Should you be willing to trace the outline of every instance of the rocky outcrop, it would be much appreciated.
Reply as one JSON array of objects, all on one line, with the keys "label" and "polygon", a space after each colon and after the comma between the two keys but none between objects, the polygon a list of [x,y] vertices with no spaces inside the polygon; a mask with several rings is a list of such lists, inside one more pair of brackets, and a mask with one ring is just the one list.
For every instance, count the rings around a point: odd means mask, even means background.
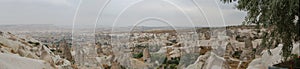
[{"label": "rocky outcrop", "polygon": [[[97,59],[101,66],[105,68],[110,68],[113,66],[117,68],[124,66],[126,68],[135,68],[139,69],[156,68],[178,68],[197,69],[201,68],[206,69],[244,69],[253,64],[248,64],[252,61],[263,61],[255,59],[263,55],[258,54],[254,55],[256,48],[260,47],[261,41],[261,33],[255,31],[258,29],[254,29],[245,27],[240,28],[238,27],[234,27],[229,29],[221,29],[215,28],[209,29],[209,28],[198,30],[197,29],[197,33],[193,32],[183,33],[140,33],[119,33],[109,34],[111,38],[116,38],[111,44],[105,41],[111,41],[111,39],[100,39],[97,49],[98,55],[101,54],[101,56],[98,56]],[[127,40],[122,39],[127,36],[131,37]],[[104,58],[108,56],[114,56],[114,58]],[[110,53],[105,53],[110,51],[115,50]],[[116,61],[106,61],[111,59]],[[292,52],[297,53],[296,50]],[[194,62],[197,58],[198,56],[198,60]],[[186,59],[186,57],[189,58],[191,59]],[[297,48],[294,49],[297,50]]]},{"label": "rocky outcrop", "polygon": [[68,44],[65,39],[62,39],[59,43],[59,48],[58,49],[63,53],[59,55],[63,58],[65,58],[70,61],[74,61],[74,60],[71,54],[71,46],[69,45]]},{"label": "rocky outcrop", "polygon": [[194,64],[192,64],[185,68],[188,69],[229,69],[230,66],[227,64],[226,65],[226,60],[224,58],[217,55],[212,52],[208,52],[204,55],[200,55],[197,60],[196,60]]},{"label": "rocky outcrop", "polygon": [[246,60],[244,61],[249,60],[250,60],[254,58],[253,46],[252,41],[249,35],[248,37],[247,37],[244,39],[245,43],[245,48],[244,48],[242,53],[240,57],[241,60]]},{"label": "rocky outcrop", "polygon": [[148,62],[149,63],[151,61],[150,56],[151,58],[150,53],[148,48],[145,48],[143,51],[143,57],[142,58],[144,62]]},{"label": "rocky outcrop", "polygon": [[[58,69],[65,68],[71,68],[71,64],[69,61],[59,57],[56,57],[56,56],[49,48],[38,41],[28,37],[26,38],[20,38],[11,34],[12,33],[3,33],[3,36],[0,36],[0,55],[1,53],[0,60],[0,68],[3,69],[11,69],[9,68],[16,69],[47,69],[60,68]],[[12,66],[16,66],[15,68]]]},{"label": "rocky outcrop", "polygon": [[20,55],[14,54],[4,53],[0,53],[0,69],[55,69],[55,67],[51,66],[50,63],[48,63],[42,60],[28,58],[19,56]]},{"label": "rocky outcrop", "polygon": [[250,63],[248,68],[247,69],[259,68],[263,68],[264,69],[268,68],[268,66],[269,66],[280,63],[283,59],[283,58],[280,54],[281,50],[283,45],[281,44],[279,44],[278,47],[274,48],[276,49],[272,49],[269,51],[273,54],[272,55],[267,51],[269,50],[265,50],[261,53],[263,54],[261,58],[257,58],[255,59]]}]

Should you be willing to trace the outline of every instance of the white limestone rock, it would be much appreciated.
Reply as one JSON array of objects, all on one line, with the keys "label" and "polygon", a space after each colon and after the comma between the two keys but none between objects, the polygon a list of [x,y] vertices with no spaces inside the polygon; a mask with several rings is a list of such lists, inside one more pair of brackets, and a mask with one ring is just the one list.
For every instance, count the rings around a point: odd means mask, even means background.
[{"label": "white limestone rock", "polygon": [[280,63],[283,58],[280,54],[281,50],[283,46],[282,44],[279,44],[278,47],[275,48],[270,50],[272,54],[271,56],[267,50],[265,50],[261,53],[263,54],[261,58],[257,58],[252,61],[249,65],[247,69],[251,69],[255,68],[262,69],[267,69],[268,67],[269,66]]},{"label": "white limestone rock", "polygon": [[299,41],[298,43],[294,43],[293,45],[292,54],[295,54],[300,55],[300,49],[299,51],[300,47],[299,49],[300,44]]},{"label": "white limestone rock", "polygon": [[19,55],[12,54],[0,53],[0,69],[54,69],[54,67],[53,67],[48,63],[44,61],[40,60],[27,58],[18,56]]}]

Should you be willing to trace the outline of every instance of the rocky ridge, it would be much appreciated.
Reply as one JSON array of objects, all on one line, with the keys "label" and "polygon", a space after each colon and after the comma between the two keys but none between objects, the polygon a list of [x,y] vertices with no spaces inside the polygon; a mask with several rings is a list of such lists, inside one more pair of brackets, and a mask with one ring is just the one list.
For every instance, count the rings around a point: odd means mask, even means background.
[{"label": "rocky ridge", "polygon": [[40,42],[32,38],[28,37],[19,37],[12,34],[8,32],[1,32],[0,35],[0,69],[72,69],[71,62],[64,58],[62,58],[58,55],[56,55],[50,50],[48,46],[46,46]]}]

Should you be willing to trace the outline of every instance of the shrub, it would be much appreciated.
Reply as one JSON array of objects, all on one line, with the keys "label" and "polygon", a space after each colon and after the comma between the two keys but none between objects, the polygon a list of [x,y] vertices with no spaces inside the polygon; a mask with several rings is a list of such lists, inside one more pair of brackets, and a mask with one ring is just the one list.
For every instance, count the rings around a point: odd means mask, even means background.
[{"label": "shrub", "polygon": [[143,53],[139,53],[137,54],[133,54],[133,58],[139,58],[143,57]]}]

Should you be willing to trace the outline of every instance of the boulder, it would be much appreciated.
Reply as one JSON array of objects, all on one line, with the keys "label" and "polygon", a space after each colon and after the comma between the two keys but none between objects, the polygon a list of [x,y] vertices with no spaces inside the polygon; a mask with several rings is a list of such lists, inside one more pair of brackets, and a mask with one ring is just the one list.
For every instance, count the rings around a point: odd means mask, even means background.
[{"label": "boulder", "polygon": [[252,61],[249,65],[247,69],[266,69],[269,67],[267,66],[272,66],[272,65],[280,63],[283,59],[283,58],[280,54],[281,50],[283,46],[282,44],[279,44],[278,47],[275,48],[270,50],[272,54],[271,56],[268,51],[269,50],[265,50],[261,53],[263,54],[261,58],[257,58]]},{"label": "boulder", "polygon": [[229,66],[225,64],[226,60],[224,58],[217,55],[212,52],[210,53],[210,57],[207,57],[209,58],[205,61],[205,65],[204,68],[207,69],[229,69]]},{"label": "boulder", "polygon": [[186,67],[186,69],[199,69],[197,68],[202,69],[203,69],[203,65],[204,66],[206,61],[210,56],[211,55],[210,52],[206,52],[204,55],[200,55],[194,63]]}]

